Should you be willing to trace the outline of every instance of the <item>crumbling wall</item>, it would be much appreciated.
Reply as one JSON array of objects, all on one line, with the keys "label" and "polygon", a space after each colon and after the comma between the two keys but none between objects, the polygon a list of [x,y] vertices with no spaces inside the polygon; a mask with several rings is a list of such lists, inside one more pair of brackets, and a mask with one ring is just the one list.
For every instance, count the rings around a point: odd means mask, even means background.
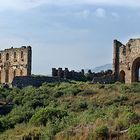
[{"label": "crumbling wall", "polygon": [[115,80],[118,81],[122,82],[127,83],[139,82],[139,77],[140,59],[140,40],[139,38],[137,39],[130,39],[126,45],[125,45],[120,42],[116,40],[114,40],[114,44],[113,63],[113,72],[115,76]]},{"label": "crumbling wall", "polygon": [[115,82],[115,76],[113,75],[104,75],[106,76],[97,77],[93,77],[92,83],[95,84],[99,83],[102,84],[111,84]]},{"label": "crumbling wall", "polygon": [[12,86],[15,87],[21,88],[29,86],[39,87],[40,86],[44,83],[48,83],[63,82],[68,82],[68,80],[66,80],[58,78],[53,77],[41,76],[18,76],[20,77],[16,77],[13,79]]},{"label": "crumbling wall", "polygon": [[14,77],[19,76],[27,76],[31,75],[31,67],[32,55],[32,51],[30,46],[26,47],[27,46],[24,46],[20,48],[13,48],[13,47],[9,49],[6,49],[2,51],[0,51],[0,83],[8,83],[6,84],[12,83]]},{"label": "crumbling wall", "polygon": [[66,67],[64,70],[61,68],[55,69],[57,68],[52,68],[52,77],[55,77],[63,79],[67,79],[81,81],[85,81],[86,79],[85,75],[84,74],[84,70],[82,70],[79,72],[77,72],[73,70],[69,71],[68,67],[67,69]]}]

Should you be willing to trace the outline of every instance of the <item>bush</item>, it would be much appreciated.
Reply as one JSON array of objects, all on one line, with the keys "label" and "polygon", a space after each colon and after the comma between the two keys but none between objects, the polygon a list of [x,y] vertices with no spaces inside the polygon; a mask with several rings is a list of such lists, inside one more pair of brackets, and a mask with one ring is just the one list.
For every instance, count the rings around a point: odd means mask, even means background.
[{"label": "bush", "polygon": [[115,100],[114,98],[114,102],[121,102],[129,100],[128,99],[128,97],[124,95],[120,95],[122,96],[118,96]]},{"label": "bush", "polygon": [[100,126],[96,128],[95,133],[96,137],[108,137],[109,131],[107,126]]},{"label": "bush", "polygon": [[57,98],[61,97],[64,93],[60,91],[57,91],[52,95]]},{"label": "bush", "polygon": [[8,128],[13,128],[16,124],[26,122],[30,121],[29,120],[32,116],[34,112],[31,108],[28,108],[20,106],[15,108],[6,116],[4,116],[0,118],[0,123],[2,126],[3,130],[10,129]]},{"label": "bush", "polygon": [[85,102],[80,102],[79,104],[79,108],[82,109],[87,109],[88,105],[87,102],[83,101]]},{"label": "bush", "polygon": [[86,96],[95,95],[97,93],[95,91],[91,90],[85,90],[78,93],[79,96]]},{"label": "bush", "polygon": [[131,88],[130,85],[129,85],[124,84],[120,85],[120,92],[123,93],[130,93],[131,92]]},{"label": "bush", "polygon": [[120,87],[120,92],[125,93],[139,93],[140,91],[140,85],[138,83],[134,83],[131,85],[122,84]]},{"label": "bush", "polygon": [[46,126],[46,123],[50,121],[51,122],[53,123],[54,122],[57,120],[60,120],[66,116],[68,116],[67,112],[66,111],[54,108],[43,108],[41,109],[34,114],[31,119],[30,122],[36,125],[41,125]]},{"label": "bush", "polygon": [[121,130],[123,130],[129,128],[129,126],[133,124],[138,122],[138,120],[139,116],[135,113],[130,110],[125,110],[124,108],[124,111],[119,113],[119,117],[115,119],[116,125],[116,129]]},{"label": "bush", "polygon": [[66,88],[63,90],[61,91],[66,95],[68,95],[71,96],[69,95],[76,96],[81,90],[75,87],[68,87],[70,88]]},{"label": "bush", "polygon": [[103,84],[97,84],[97,88],[100,89],[104,89],[105,87],[105,85]]},{"label": "bush", "polygon": [[140,140],[140,124],[136,124],[138,125],[134,125],[129,128],[128,131],[129,138],[132,140]]}]

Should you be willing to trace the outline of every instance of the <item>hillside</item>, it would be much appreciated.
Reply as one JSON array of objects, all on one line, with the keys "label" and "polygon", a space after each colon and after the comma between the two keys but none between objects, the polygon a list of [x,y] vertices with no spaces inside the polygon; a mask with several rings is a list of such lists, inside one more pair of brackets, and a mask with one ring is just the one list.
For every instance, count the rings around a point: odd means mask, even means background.
[{"label": "hillside", "polygon": [[92,70],[93,72],[97,72],[109,70],[112,70],[112,64],[107,64],[100,66],[96,67]]},{"label": "hillside", "polygon": [[[104,65],[98,66],[90,70],[93,72],[97,73],[102,71],[111,70],[112,70],[112,64],[106,64]],[[85,69],[86,74],[87,73],[89,69]]]},{"label": "hillside", "polygon": [[28,87],[23,89],[19,89],[15,88],[9,89],[0,88],[0,100],[1,98],[0,107],[0,140],[29,140],[33,137],[33,140],[105,140],[109,139],[116,140],[114,139],[123,140],[140,140],[140,84],[126,85],[117,83],[110,85],[99,85],[101,84],[94,85],[89,83],[77,82],[72,82],[70,83],[63,83],[43,84],[40,88]]}]

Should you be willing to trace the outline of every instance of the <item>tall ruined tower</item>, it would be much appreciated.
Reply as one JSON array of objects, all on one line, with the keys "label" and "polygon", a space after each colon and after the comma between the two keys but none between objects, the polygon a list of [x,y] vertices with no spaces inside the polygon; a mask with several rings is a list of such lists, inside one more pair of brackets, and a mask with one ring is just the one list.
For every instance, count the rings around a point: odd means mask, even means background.
[{"label": "tall ruined tower", "polygon": [[113,43],[113,50],[114,48],[113,57],[113,71],[115,75],[115,80],[118,81],[119,81],[119,65],[120,61],[119,63],[120,52],[120,48],[122,44],[122,43],[116,40],[114,40]]},{"label": "tall ruined tower", "polygon": [[32,57],[32,50],[30,46],[26,47],[27,46],[23,46],[20,48],[13,48],[13,47],[9,49],[6,49],[2,51],[0,51],[0,83],[8,83],[8,84],[12,83],[14,77],[19,76],[30,76],[31,74]]},{"label": "tall ruined tower", "polygon": [[113,66],[113,71],[115,76],[115,80],[118,81],[126,83],[140,82],[140,38],[135,38],[137,39],[130,39],[125,45],[120,42],[116,40],[114,40],[114,49]]}]

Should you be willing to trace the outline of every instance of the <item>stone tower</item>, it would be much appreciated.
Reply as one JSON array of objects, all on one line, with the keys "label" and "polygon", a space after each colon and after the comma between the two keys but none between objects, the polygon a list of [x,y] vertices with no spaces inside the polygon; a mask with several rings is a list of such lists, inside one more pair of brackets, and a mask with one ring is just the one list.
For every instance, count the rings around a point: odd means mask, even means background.
[{"label": "stone tower", "polygon": [[0,51],[0,83],[5,83],[9,84],[12,83],[14,77],[19,76],[29,76],[31,75],[31,71],[32,55],[32,50],[30,46],[26,47],[27,46],[23,46],[20,48],[13,48],[13,47],[9,49],[6,49],[2,51]]},{"label": "stone tower", "polygon": [[125,45],[120,42],[116,40],[114,40],[114,50],[113,67],[113,71],[115,76],[115,80],[118,81],[126,83],[140,82],[140,40],[139,38],[137,39],[130,39],[126,45],[125,43]]}]

